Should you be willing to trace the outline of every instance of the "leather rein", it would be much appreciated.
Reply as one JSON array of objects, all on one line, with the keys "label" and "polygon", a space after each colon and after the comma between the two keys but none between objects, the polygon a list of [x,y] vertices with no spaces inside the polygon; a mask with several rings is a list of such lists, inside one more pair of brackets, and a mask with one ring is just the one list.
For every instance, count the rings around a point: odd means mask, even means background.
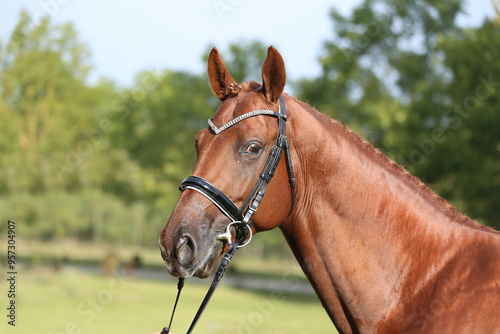
[{"label": "leather rein", "polygon": [[[289,214],[293,211],[295,199],[295,181],[290,152],[290,145],[286,133],[286,109],[283,97],[279,97],[279,111],[265,110],[257,110],[241,115],[219,128],[213,124],[212,119],[207,120],[211,130],[217,135],[240,122],[248,118],[260,115],[265,115],[278,118],[278,134],[259,179],[243,205],[239,208],[221,191],[203,178],[195,176],[188,176],[181,184],[180,191],[191,190],[197,191],[208,199],[225,215],[230,219],[231,223],[227,225],[225,232],[218,235],[216,239],[229,244],[229,249],[224,255],[212,283],[189,328],[187,334],[192,332],[213,294],[237,248],[245,247],[250,241],[252,236],[251,222],[250,220],[257,209],[265,193],[267,187],[274,175],[283,152],[285,155],[292,198]],[[168,334],[171,326],[177,304],[185,279],[181,277],[178,282],[178,292],[168,327],[164,327],[161,334]],[[232,225],[235,229],[234,242],[231,229]]]}]

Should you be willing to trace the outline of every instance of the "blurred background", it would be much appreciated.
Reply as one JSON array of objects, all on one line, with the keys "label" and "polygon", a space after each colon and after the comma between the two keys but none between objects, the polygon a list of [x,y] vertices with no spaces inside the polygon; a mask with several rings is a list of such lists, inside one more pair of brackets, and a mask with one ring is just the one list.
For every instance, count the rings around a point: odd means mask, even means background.
[{"label": "blurred background", "polygon": [[[18,326],[14,328],[2,320],[0,329],[13,331],[38,325],[40,333],[148,333],[165,327],[175,294],[175,282],[170,281],[157,250],[157,239],[179,196],[178,185],[192,171],[195,162],[194,135],[205,126],[220,102],[211,94],[205,69],[209,50],[216,45],[236,81],[259,80],[268,45],[274,45],[285,59],[288,81],[285,91],[344,123],[419,178],[464,213],[486,225],[500,229],[500,10],[499,0],[391,0],[288,2],[230,0],[180,1],[109,1],[53,0],[1,2],[0,11],[0,237],[7,254],[7,220],[16,221],[17,259],[20,265]],[[279,232],[260,233],[234,260],[227,281],[199,324],[200,332],[235,333],[331,333],[334,328],[302,275]],[[178,332],[185,331],[207,287],[195,281],[180,311]]]}]

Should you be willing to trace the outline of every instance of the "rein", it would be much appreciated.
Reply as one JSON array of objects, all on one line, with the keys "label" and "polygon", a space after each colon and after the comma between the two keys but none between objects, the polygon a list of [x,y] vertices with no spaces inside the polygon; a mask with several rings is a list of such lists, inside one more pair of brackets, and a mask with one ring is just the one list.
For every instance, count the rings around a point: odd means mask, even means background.
[{"label": "rein", "polygon": [[[276,117],[278,121],[278,134],[259,179],[240,209],[221,191],[203,178],[195,176],[188,176],[181,184],[180,191],[191,190],[197,191],[208,199],[225,215],[230,219],[231,223],[227,225],[225,232],[218,235],[216,239],[229,244],[229,249],[224,255],[210,287],[191,324],[186,334],[191,334],[211,298],[237,248],[243,247],[249,243],[252,237],[251,218],[256,211],[265,193],[266,188],[273,177],[283,152],[285,152],[286,161],[292,198],[289,216],[293,210],[295,199],[295,181],[290,152],[290,146],[286,133],[286,109],[283,97],[279,97],[279,111],[265,110],[255,110],[240,116],[227,123],[219,128],[213,124],[212,119],[208,120],[209,126],[216,135],[233,126],[245,119],[261,115]],[[171,326],[177,304],[185,279],[181,277],[178,282],[178,291],[168,328],[164,327],[161,334],[168,334]],[[234,243],[231,227],[235,227]]]}]

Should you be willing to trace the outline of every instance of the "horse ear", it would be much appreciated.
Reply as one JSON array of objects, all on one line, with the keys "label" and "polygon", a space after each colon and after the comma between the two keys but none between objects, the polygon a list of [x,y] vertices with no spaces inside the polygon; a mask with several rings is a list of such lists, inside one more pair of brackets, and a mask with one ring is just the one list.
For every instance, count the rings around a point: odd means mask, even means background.
[{"label": "horse ear", "polygon": [[211,51],[208,60],[208,74],[211,87],[214,94],[216,96],[223,102],[230,94],[234,93],[235,89],[238,85],[234,80],[227,70],[227,69],[219,54],[218,50],[214,47]]},{"label": "horse ear", "polygon": [[263,94],[269,102],[274,103],[278,100],[282,93],[286,82],[286,76],[284,62],[281,56],[276,49],[272,45],[268,49],[268,54],[263,66],[262,73],[262,79],[263,83],[262,92]]}]

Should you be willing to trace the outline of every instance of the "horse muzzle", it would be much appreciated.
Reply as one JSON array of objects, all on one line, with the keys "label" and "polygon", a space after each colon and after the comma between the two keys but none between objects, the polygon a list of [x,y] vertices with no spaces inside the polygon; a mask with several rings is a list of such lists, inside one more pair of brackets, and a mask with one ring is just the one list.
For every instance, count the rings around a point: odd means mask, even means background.
[{"label": "horse muzzle", "polygon": [[188,237],[182,237],[175,246],[173,252],[169,252],[160,244],[160,249],[161,255],[165,263],[169,274],[175,277],[180,277],[187,278],[192,277],[205,278],[209,276],[213,269],[214,263],[219,256],[223,247],[223,243],[217,240],[213,242],[207,251],[201,256],[196,253],[196,244]]}]

